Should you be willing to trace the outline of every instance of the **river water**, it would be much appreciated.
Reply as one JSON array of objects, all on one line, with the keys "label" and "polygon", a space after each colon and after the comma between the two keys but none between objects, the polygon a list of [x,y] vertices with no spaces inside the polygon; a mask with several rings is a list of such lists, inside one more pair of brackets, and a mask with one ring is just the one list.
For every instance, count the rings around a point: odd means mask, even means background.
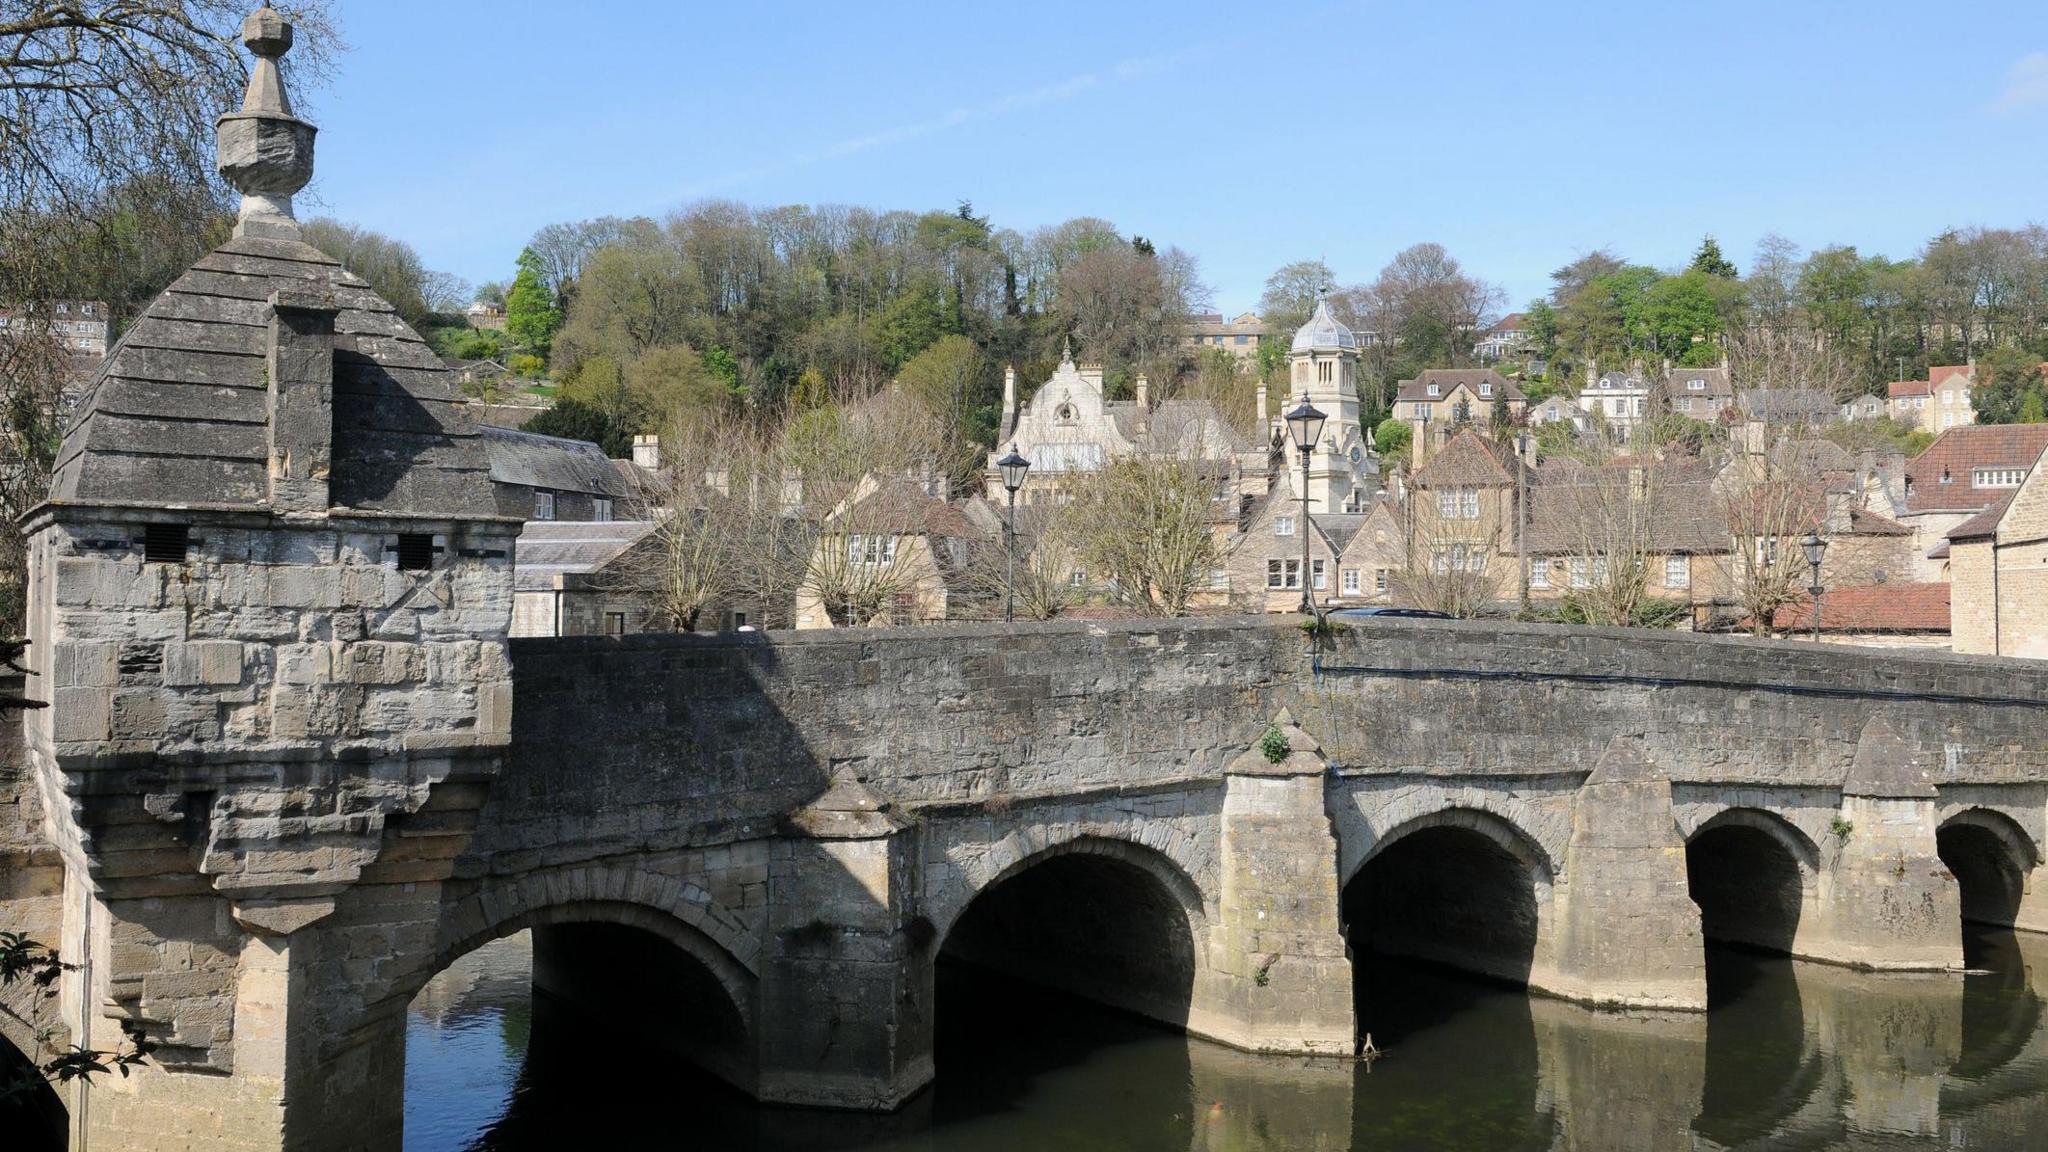
[{"label": "river water", "polygon": [[1377,960],[1363,973],[1360,1017],[1387,1055],[1372,1064],[1250,1056],[966,970],[941,968],[938,1082],[898,1114],[881,1117],[759,1108],[654,1052],[611,1042],[558,1003],[527,992],[531,948],[524,934],[481,949],[435,980],[414,1003],[408,1034],[407,1152],[534,1149],[729,1149],[951,1152],[1527,1149],[1936,1149],[1992,1152],[2048,1149],[2048,937],[1970,929],[1967,956],[1984,974],[1884,976],[1722,950],[1709,952],[1711,1011],[1703,1016],[1638,1016],[1590,1011],[1441,972]]}]

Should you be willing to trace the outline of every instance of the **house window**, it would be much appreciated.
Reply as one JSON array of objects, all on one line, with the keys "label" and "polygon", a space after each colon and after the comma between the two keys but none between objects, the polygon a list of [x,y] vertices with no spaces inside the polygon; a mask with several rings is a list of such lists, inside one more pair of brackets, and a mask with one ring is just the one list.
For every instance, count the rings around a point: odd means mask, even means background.
[{"label": "house window", "polygon": [[1414,416],[1418,419],[1426,419],[1430,411],[1430,407],[1427,403],[1419,402],[1414,405]]},{"label": "house window", "polygon": [[1360,570],[1354,568],[1346,568],[1341,571],[1341,589],[1343,594],[1348,596],[1360,594],[1361,586]]},{"label": "house window", "polygon": [[1974,471],[1974,485],[1980,488],[2010,488],[2017,487],[2024,481],[2027,470],[2019,468],[1979,468]]},{"label": "house window", "polygon": [[1690,561],[1689,556],[1666,556],[1664,564],[1664,583],[1666,587],[1675,589],[1690,588]]},{"label": "house window", "polygon": [[1588,572],[1589,568],[1587,557],[1575,556],[1570,558],[1569,565],[1569,579],[1571,588],[1584,588],[1592,586]]},{"label": "house window", "polygon": [[853,535],[848,537],[848,560],[852,565],[873,566],[893,564],[896,558],[896,537],[889,535]]},{"label": "house window", "polygon": [[434,551],[433,538],[430,534],[416,534],[408,533],[398,535],[396,547],[398,570],[403,571],[431,571]]},{"label": "house window", "polygon": [[1070,573],[1069,582],[1070,587],[1076,589],[1085,588],[1087,581],[1087,574],[1084,570],[1076,569]]},{"label": "house window", "polygon": [[1462,515],[1464,519],[1477,520],[1480,515],[1480,506],[1479,491],[1475,488],[1462,489],[1461,502]]},{"label": "house window", "polygon": [[1311,578],[1313,589],[1320,591],[1325,590],[1327,586],[1326,581],[1325,560],[1321,559],[1316,559],[1311,562]]},{"label": "house window", "polygon": [[594,512],[593,519],[598,522],[611,522],[613,518],[613,503],[611,499],[599,497],[594,499]]},{"label": "house window", "polygon": [[1483,397],[1489,397],[1493,394],[1490,381],[1481,381],[1479,388],[1479,394]]},{"label": "house window", "polygon": [[1433,398],[1441,395],[1440,385],[1432,383],[1427,386],[1427,394]]},{"label": "house window", "polygon": [[[1245,345],[1249,343],[1249,339],[1248,335],[1243,334],[1233,335],[1233,343],[1236,345]],[[1221,337],[1217,337],[1220,344]]]},{"label": "house window", "polygon": [[1273,529],[1275,537],[1291,537],[1295,531],[1295,518],[1292,514],[1275,516],[1273,520]]},{"label": "house window", "polygon": [[1210,569],[1209,578],[1209,588],[1213,591],[1228,591],[1231,585],[1229,573],[1227,569],[1219,567]]},{"label": "house window", "polygon": [[189,524],[152,524],[145,525],[144,536],[144,558],[146,562],[181,563],[186,560],[189,549]]},{"label": "house window", "polygon": [[610,636],[623,636],[626,631],[626,616],[624,612],[606,612],[604,617],[605,635]]},{"label": "house window", "polygon": [[534,520],[555,520],[555,494],[551,491],[536,489],[534,495],[535,504],[534,513]]},{"label": "house window", "polygon": [[1301,576],[1299,560],[1291,560],[1269,559],[1267,567],[1267,588],[1274,590],[1299,589]]},{"label": "house window", "polygon": [[1375,595],[1385,595],[1388,591],[1390,576],[1390,569],[1380,568],[1375,570]]},{"label": "house window", "polygon": [[1687,388],[1690,390],[1704,390],[1705,386],[1704,380],[1700,379],[1694,379],[1687,382]]},{"label": "house window", "polygon": [[1532,588],[1546,589],[1550,587],[1550,572],[1551,564],[1549,560],[1540,558],[1532,562],[1530,577],[1530,584]]}]

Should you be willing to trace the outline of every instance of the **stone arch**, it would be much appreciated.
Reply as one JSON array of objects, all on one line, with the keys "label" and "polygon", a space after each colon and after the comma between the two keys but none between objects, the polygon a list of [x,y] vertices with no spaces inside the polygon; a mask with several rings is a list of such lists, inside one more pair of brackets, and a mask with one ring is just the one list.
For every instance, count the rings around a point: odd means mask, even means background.
[{"label": "stone arch", "polygon": [[1083,834],[1065,838],[998,867],[987,868],[972,893],[939,930],[934,954],[1184,1028],[1192,1015],[1196,987],[1207,969],[1208,919],[1199,887],[1178,863],[1158,848],[1120,838]]},{"label": "stone arch", "polygon": [[1455,828],[1470,831],[1486,838],[1528,868],[1540,889],[1549,890],[1557,874],[1556,858],[1546,846],[1516,818],[1515,804],[1484,800],[1479,803],[1450,803],[1406,815],[1399,804],[1384,811],[1386,831],[1376,831],[1374,839],[1341,874],[1342,881],[1347,884],[1373,859],[1394,844],[1418,832],[1434,828]]},{"label": "stone arch", "polygon": [[1784,817],[1764,809],[1740,806],[1731,806],[1717,811],[1688,827],[1681,826],[1680,831],[1683,839],[1689,844],[1703,833],[1730,826],[1749,828],[1769,836],[1788,852],[1809,884],[1819,871],[1821,854],[1819,847],[1802,829]]},{"label": "stone arch", "polygon": [[941,940],[981,894],[1036,864],[1065,853],[1087,853],[1113,857],[1149,873],[1187,909],[1192,932],[1206,933],[1210,903],[1195,877],[1202,871],[1193,863],[1199,858],[1197,841],[1184,830],[1160,821],[1141,821],[1134,824],[1089,821],[1036,826],[1011,832],[954,868],[951,882],[927,894],[926,911]]},{"label": "stone arch", "polygon": [[1407,956],[1521,984],[1535,982],[1546,964],[1556,871],[1551,854],[1530,831],[1506,815],[1476,807],[1450,806],[1415,813],[1379,834],[1344,876],[1341,890],[1343,921],[1355,955]]},{"label": "stone arch", "polygon": [[1949,816],[1938,825],[1936,835],[1939,857],[1959,882],[1963,920],[2010,927],[2017,918],[2027,875],[2041,863],[2041,852],[2014,817],[1988,807],[1968,807]]},{"label": "stone arch", "polygon": [[1788,819],[1762,809],[1730,806],[1698,822],[1685,833],[1688,893],[1700,910],[1702,935],[1707,939],[1787,954],[1795,953],[1800,932],[1814,903],[1821,858],[1819,847]]}]

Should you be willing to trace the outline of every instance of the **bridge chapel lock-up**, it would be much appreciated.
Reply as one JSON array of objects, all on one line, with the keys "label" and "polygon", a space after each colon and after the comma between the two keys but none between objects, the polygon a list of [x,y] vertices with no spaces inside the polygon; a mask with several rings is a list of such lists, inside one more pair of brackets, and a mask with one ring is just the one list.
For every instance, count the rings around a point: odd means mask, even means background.
[{"label": "bridge chapel lock-up", "polygon": [[[37,1025],[101,1049],[134,1023],[156,1044],[149,1067],[64,1088],[73,1147],[390,1152],[405,1140],[406,1007],[437,973],[489,943],[530,931],[535,985],[586,1016],[622,1019],[756,1102],[878,1113],[903,1108],[935,1080],[942,962],[988,967],[1241,1051],[1348,1062],[1383,1007],[1359,966],[1366,953],[1422,959],[1596,1007],[1698,1014],[1709,1007],[1706,946],[1715,941],[1887,973],[1960,970],[1964,920],[2048,932],[2048,668],[2011,661],[1523,624],[1368,618],[1310,637],[1292,620],[1230,618],[509,640],[518,518],[500,514],[485,445],[441,361],[366,283],[302,240],[291,200],[312,175],[314,128],[293,115],[278,65],[292,26],[264,7],[242,29],[255,62],[244,106],[220,120],[220,170],[244,196],[233,236],[178,277],[111,350],[64,441],[49,501],[31,515],[30,694],[44,700],[0,758],[0,787],[35,819],[6,827],[4,916],[70,960],[49,1005],[0,1019],[0,1036],[28,1051]],[[1320,305],[1295,345],[1308,387],[1355,420],[1355,338]],[[1304,490],[1329,513],[1355,506],[1365,457],[1343,451],[1315,464]]]}]

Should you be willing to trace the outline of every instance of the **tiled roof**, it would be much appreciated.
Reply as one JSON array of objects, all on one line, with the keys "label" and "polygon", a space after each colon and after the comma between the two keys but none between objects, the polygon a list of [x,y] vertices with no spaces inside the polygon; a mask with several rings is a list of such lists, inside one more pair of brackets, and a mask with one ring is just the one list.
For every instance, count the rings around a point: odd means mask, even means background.
[{"label": "tiled roof", "polygon": [[[1477,396],[1482,382],[1492,384],[1492,395],[1486,398],[1503,397],[1509,400],[1522,400],[1526,398],[1517,386],[1494,370],[1488,369],[1425,369],[1413,379],[1400,382],[1396,401],[1412,401],[1440,399],[1452,392],[1457,385],[1464,384]],[[1431,383],[1439,385],[1440,395],[1433,397],[1428,394],[1427,387]]]},{"label": "tiled roof", "polygon": [[1857,507],[1850,510],[1849,516],[1851,532],[1858,535],[1907,536],[1912,535],[1912,529],[1878,513],[1864,508]]},{"label": "tiled roof", "polygon": [[1887,384],[1887,395],[1891,398],[1910,398],[1930,395],[1934,389],[1931,381],[1923,380],[1897,381]]},{"label": "tiled roof", "polygon": [[1992,536],[2017,491],[2008,491],[1983,510],[1959,524],[1946,534],[1946,539],[1951,541]]},{"label": "tiled roof", "polygon": [[[1662,392],[1669,398],[1692,397],[1706,397],[1724,399],[1733,396],[1733,389],[1727,369],[1716,366],[1703,368],[1675,368],[1670,371],[1661,385]],[[1694,381],[1702,382],[1703,387],[1696,389],[1689,386]]]},{"label": "tiled roof", "polygon": [[1545,482],[1529,489],[1528,549],[1537,555],[1562,555],[1600,548],[1607,533],[1634,535],[1639,524],[1650,552],[1674,554],[1708,554],[1728,551],[1730,539],[1722,508],[1708,481],[1691,478],[1670,482],[1663,479],[1649,479],[1644,497],[1650,504],[1646,514],[1637,514],[1628,508],[1633,480],[1626,469],[1584,469],[1568,482]]},{"label": "tiled roof", "polygon": [[1930,389],[1952,382],[1952,378],[1959,376],[1964,377],[1963,383],[1967,384],[1974,375],[1974,367],[1969,365],[1952,365],[1950,366],[1931,366],[1929,370]]},{"label": "tiled roof", "polygon": [[[1820,606],[1820,627],[1823,632],[1946,633],[1950,630],[1950,584],[1891,582],[1875,585],[1840,587],[1825,591]],[[1806,599],[1779,607],[1773,617],[1774,629],[1791,632],[1811,629],[1813,621],[1812,600]]]},{"label": "tiled roof", "polygon": [[857,503],[852,518],[856,522],[855,531],[884,532],[900,535],[918,535],[971,539],[981,535],[969,518],[957,507],[928,495],[916,485],[907,481],[896,481],[882,486]]},{"label": "tiled roof", "polygon": [[2048,425],[1963,425],[1943,431],[1928,448],[1905,466],[1908,484],[1907,511],[1914,513],[1937,511],[1979,511],[2007,493],[2007,488],[1979,489],[1973,484],[1977,468],[2031,468],[2048,448]]}]

